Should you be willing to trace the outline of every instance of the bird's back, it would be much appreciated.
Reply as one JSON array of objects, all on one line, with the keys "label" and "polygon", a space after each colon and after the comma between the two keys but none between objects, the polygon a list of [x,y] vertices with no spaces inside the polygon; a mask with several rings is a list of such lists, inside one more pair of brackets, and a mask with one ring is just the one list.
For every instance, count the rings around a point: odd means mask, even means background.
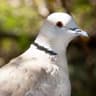
[{"label": "bird's back", "polygon": [[[34,51],[35,50],[35,55],[33,51],[32,55],[33,54],[31,58],[25,56],[27,56],[30,52],[30,47],[29,50],[20,56],[12,60],[6,65],[0,69],[0,96],[46,96],[44,95],[49,96],[70,96],[65,94],[68,92],[64,92],[68,89],[66,86],[63,86],[67,84],[68,88],[69,87],[71,86],[68,86],[69,82],[68,80],[69,78],[66,79],[66,76],[64,75],[64,71],[60,69],[57,74],[53,75],[53,76],[49,73],[47,74],[45,69],[47,69],[47,65],[48,65],[50,70],[51,63],[52,64],[54,63],[51,60],[49,55],[44,52],[38,51],[38,49],[35,49],[32,47],[31,49]],[[37,52],[39,54],[41,54],[41,56],[37,55],[36,56]],[[54,64],[56,63],[55,61]],[[26,57],[26,60],[25,58]],[[42,58],[43,57],[45,58]]]},{"label": "bird's back", "polygon": [[0,96],[27,96],[25,95],[28,90],[35,88],[36,84],[38,84],[37,81],[38,83],[38,79],[39,81],[42,73],[41,69],[37,66],[36,66],[38,62],[38,58],[37,60],[32,59],[26,60],[23,59],[23,57],[20,57],[20,56],[12,60],[6,65],[0,68]]}]

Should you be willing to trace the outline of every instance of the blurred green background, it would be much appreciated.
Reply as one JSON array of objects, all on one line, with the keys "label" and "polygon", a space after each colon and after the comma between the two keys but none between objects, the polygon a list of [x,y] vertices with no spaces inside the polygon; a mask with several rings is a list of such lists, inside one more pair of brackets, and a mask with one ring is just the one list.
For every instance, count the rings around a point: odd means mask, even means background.
[{"label": "blurred green background", "polygon": [[50,13],[60,11],[62,12],[66,12],[72,15],[80,27],[88,32],[90,38],[89,39],[81,37],[79,37],[72,41],[69,46],[68,49],[67,53],[69,66],[70,76],[72,88],[72,96],[96,96],[96,0],[0,0],[0,66],[2,66],[7,63],[10,59],[15,57],[17,56],[26,50],[34,40],[39,31],[40,27],[42,24],[44,20]]}]

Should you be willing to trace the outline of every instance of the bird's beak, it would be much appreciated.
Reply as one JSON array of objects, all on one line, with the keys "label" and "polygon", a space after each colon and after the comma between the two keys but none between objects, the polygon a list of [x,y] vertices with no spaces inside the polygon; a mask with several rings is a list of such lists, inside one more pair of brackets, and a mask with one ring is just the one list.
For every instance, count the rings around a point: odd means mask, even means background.
[{"label": "bird's beak", "polygon": [[82,32],[78,32],[78,35],[81,36],[88,37],[88,33],[82,30],[80,31]]}]

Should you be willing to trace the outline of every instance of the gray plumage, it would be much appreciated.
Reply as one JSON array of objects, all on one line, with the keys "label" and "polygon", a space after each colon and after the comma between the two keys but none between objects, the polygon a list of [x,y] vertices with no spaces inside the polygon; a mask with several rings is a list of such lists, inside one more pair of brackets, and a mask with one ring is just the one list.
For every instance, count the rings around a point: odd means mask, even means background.
[{"label": "gray plumage", "polygon": [[[31,44],[30,48],[25,52],[19,56],[12,60],[6,65],[0,68],[0,96],[71,96],[71,88],[70,84],[68,68],[67,61],[66,53],[66,49],[70,41],[75,38],[75,37],[80,35],[87,36],[87,33],[79,29],[79,32],[76,31],[78,28],[77,24],[76,24],[71,16],[65,13],[61,13],[57,12],[59,13],[54,13],[48,16],[40,30],[40,32],[35,41],[33,42],[35,42],[47,49],[57,53],[57,55],[51,55],[42,50],[40,50],[33,44]],[[73,28],[77,28],[76,30]]]}]

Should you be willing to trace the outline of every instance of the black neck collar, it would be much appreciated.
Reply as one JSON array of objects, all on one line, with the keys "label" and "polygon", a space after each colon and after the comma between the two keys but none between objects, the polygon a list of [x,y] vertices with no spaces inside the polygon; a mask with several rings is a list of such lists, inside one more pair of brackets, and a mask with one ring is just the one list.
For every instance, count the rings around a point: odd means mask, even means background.
[{"label": "black neck collar", "polygon": [[57,55],[57,53],[53,52],[55,51],[49,50],[46,48],[42,46],[37,43],[34,42],[33,45],[35,45],[38,49],[47,53],[51,55]]}]

